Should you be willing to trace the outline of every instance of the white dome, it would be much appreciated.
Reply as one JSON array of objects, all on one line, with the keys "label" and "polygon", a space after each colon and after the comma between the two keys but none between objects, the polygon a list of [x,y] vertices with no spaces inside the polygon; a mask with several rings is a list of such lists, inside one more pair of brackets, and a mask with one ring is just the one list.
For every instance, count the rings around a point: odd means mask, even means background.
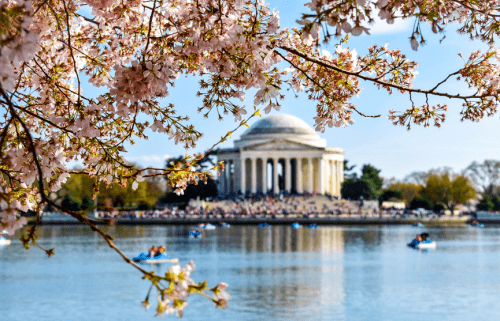
[{"label": "white dome", "polygon": [[300,143],[317,147],[326,147],[326,141],[319,136],[306,122],[299,118],[291,115],[283,114],[276,115],[273,115],[260,120],[254,124],[242,134],[241,139],[235,142],[235,147],[237,148],[283,139],[295,141]]},{"label": "white dome", "polygon": [[247,136],[259,135],[264,134],[283,134],[314,135],[319,137],[315,131],[305,122],[301,119],[297,117],[290,115],[283,114],[281,115],[273,115],[266,118],[260,120],[253,125],[242,134],[242,139]]}]

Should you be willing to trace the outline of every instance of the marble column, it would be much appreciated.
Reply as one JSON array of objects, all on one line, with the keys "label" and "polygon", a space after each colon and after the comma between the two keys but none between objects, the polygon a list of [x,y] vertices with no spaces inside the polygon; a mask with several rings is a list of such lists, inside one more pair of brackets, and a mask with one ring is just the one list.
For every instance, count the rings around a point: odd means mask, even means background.
[{"label": "marble column", "polygon": [[230,173],[231,191],[229,192],[235,192],[237,191],[236,180],[236,167],[234,159],[233,161],[232,159],[230,163],[231,165],[230,169]]},{"label": "marble column", "polygon": [[262,191],[265,195],[267,192],[267,158],[263,158],[262,161],[263,166],[262,173],[262,180],[263,178],[262,187]]},{"label": "marble column", "polygon": [[[285,177],[285,190],[289,193],[291,193],[292,186],[291,182],[292,182],[291,178],[292,174],[291,165],[291,160],[290,158],[286,158],[285,161],[286,172]],[[285,169],[283,172],[285,173]]]},{"label": "marble column", "polygon": [[302,174],[303,176],[302,167],[302,160],[301,158],[297,158],[296,161],[296,189],[298,194],[302,194],[303,192],[303,179]]},{"label": "marble column", "polygon": [[246,158],[240,158],[240,165],[241,163],[240,171],[241,169],[240,178],[240,190],[243,195],[245,195],[246,191]]},{"label": "marble column", "polygon": [[225,167],[224,174],[224,194],[227,194],[229,189],[229,162],[228,160],[224,160]]},{"label": "marble column", "polygon": [[224,193],[227,194],[229,189],[229,162],[228,160],[224,160],[225,167],[224,174]]},{"label": "marble column", "polygon": [[343,177],[343,163],[342,161],[338,161],[338,168],[337,173],[338,173],[337,177],[338,185],[338,193],[340,196],[341,184],[344,180]]},{"label": "marble column", "polygon": [[251,157],[251,193],[254,194],[256,193],[257,189],[257,158],[253,157],[252,159]]},{"label": "marble column", "polygon": [[336,195],[340,195],[340,185],[339,178],[340,180],[339,173],[339,163],[337,160],[335,161],[334,162],[335,178],[334,183],[335,185]]},{"label": "marble column", "polygon": [[319,158],[318,161],[318,165],[319,167],[318,172],[319,176],[318,178],[319,188],[318,192],[321,194],[324,194],[325,192],[324,188],[325,182],[325,177],[323,177],[327,175],[325,175],[324,166],[324,160],[323,158]]},{"label": "marble column", "polygon": [[337,195],[337,187],[336,183],[337,175],[336,165],[336,161],[332,160],[330,166],[331,166],[332,178],[332,195]]},{"label": "marble column", "polygon": [[231,170],[232,162],[231,160],[227,160],[227,167],[226,169],[228,173],[227,178],[227,182],[228,184],[227,193],[231,193],[232,191],[233,184],[232,183],[232,177]]},{"label": "marble column", "polygon": [[335,180],[335,178],[334,161],[330,160],[329,159],[328,163],[330,175],[329,176],[329,184],[330,194],[332,195],[336,195]]},{"label": "marble column", "polygon": [[313,184],[314,180],[313,179],[314,175],[313,170],[313,158],[308,158],[308,192],[311,193],[312,193],[314,188]]},{"label": "marble column", "polygon": [[279,182],[278,169],[278,165],[279,159],[277,158],[273,158],[273,193],[277,195],[278,193],[279,195]]}]

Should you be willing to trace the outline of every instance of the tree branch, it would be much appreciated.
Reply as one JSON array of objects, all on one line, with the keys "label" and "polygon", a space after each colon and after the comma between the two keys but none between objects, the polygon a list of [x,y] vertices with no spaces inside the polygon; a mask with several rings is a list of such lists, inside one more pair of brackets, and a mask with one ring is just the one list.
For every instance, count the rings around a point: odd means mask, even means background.
[{"label": "tree branch", "polygon": [[[376,78],[363,75],[359,72],[355,72],[346,70],[333,65],[330,63],[325,61],[308,55],[301,52],[294,48],[285,45],[281,45],[277,47],[290,53],[298,56],[304,59],[317,64],[328,69],[336,71],[345,74],[357,77],[361,79],[382,85],[397,89],[403,92],[409,92],[433,95],[438,96],[446,97],[452,99],[480,99],[488,97],[491,97],[491,95],[483,94],[485,95],[472,95],[466,96],[458,94],[452,95],[447,93],[437,92],[435,90],[436,87],[430,90],[415,89],[391,83],[380,80]],[[447,79],[453,75],[452,73]],[[458,71],[454,73],[455,75]]]}]

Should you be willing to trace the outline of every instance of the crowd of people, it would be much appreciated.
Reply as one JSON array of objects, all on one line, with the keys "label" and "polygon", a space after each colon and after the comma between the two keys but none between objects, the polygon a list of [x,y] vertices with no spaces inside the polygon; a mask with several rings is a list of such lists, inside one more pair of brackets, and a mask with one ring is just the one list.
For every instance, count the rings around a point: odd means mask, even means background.
[{"label": "crowd of people", "polygon": [[255,195],[251,197],[236,196],[229,198],[220,197],[207,200],[193,200],[186,206],[182,208],[177,205],[166,205],[160,209],[136,211],[98,211],[93,214],[97,218],[153,219],[172,218],[261,218],[265,217],[272,218],[305,217],[354,217],[367,218],[371,217],[392,218],[402,217],[409,218],[435,217],[439,215],[431,212],[413,211],[392,208],[386,209],[380,209],[377,201],[354,201],[319,195],[282,195],[275,197],[264,195]]}]

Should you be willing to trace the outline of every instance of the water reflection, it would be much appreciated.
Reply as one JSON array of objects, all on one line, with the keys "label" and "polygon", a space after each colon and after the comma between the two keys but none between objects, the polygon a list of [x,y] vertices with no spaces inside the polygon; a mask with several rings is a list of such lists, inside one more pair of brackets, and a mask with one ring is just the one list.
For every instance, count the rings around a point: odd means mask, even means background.
[{"label": "water reflection", "polygon": [[344,247],[344,233],[342,228],[335,227],[314,229],[302,228],[298,229],[294,229],[288,226],[275,226],[271,228],[257,228],[253,226],[243,226],[238,229],[240,234],[241,250],[244,252],[322,252],[326,253],[337,252],[342,252]]}]

